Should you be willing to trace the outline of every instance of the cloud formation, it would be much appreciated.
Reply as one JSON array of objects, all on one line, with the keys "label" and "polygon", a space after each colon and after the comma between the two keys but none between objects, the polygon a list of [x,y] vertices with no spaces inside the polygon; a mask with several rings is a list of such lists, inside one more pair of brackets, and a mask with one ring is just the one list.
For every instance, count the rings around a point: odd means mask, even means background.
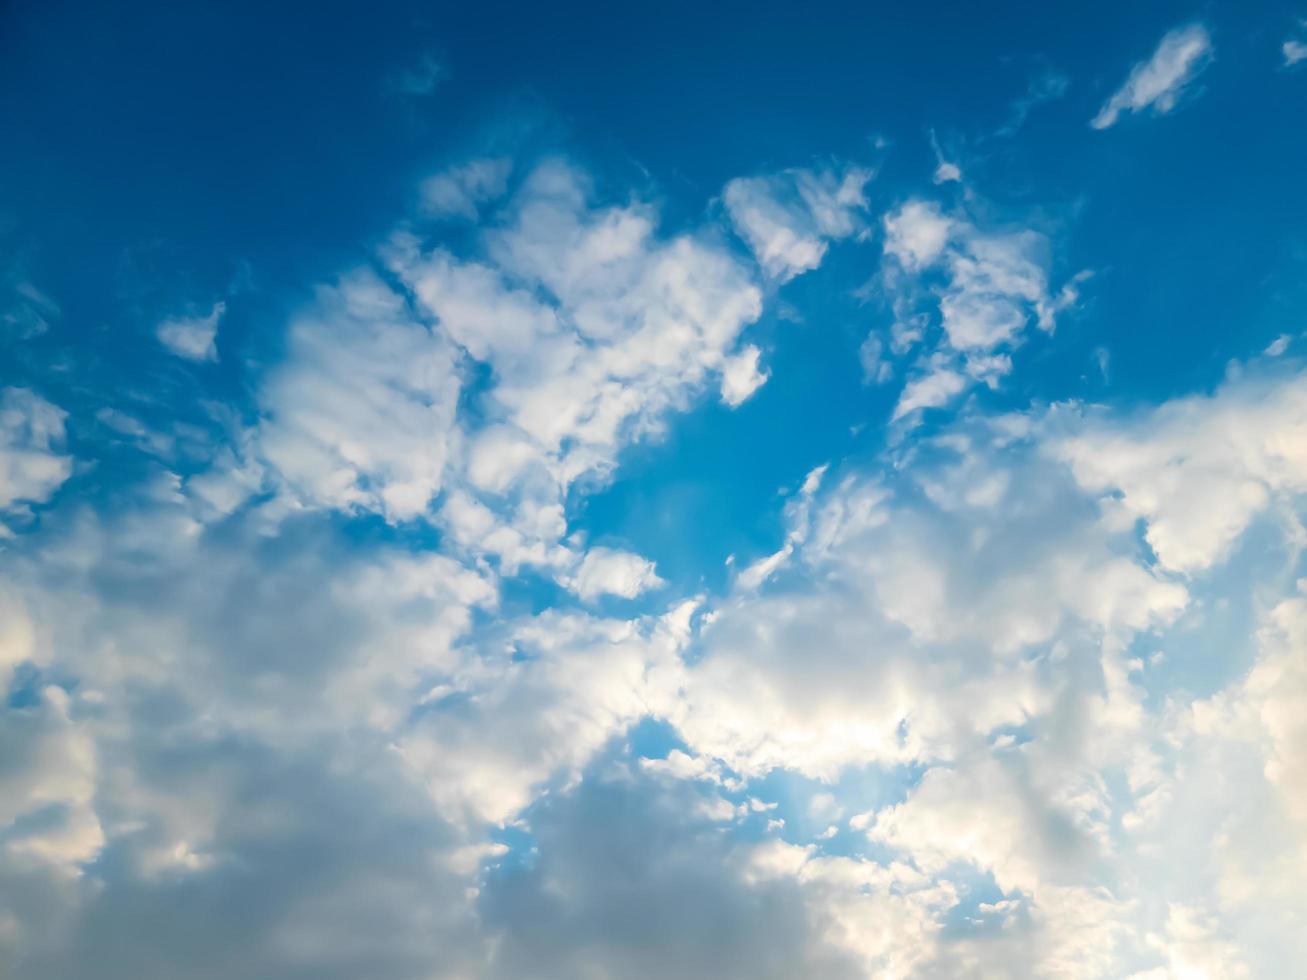
[{"label": "cloud formation", "polygon": [[168,319],[160,323],[156,331],[157,338],[170,352],[183,359],[195,361],[217,361],[216,339],[221,318],[225,313],[225,303],[218,301],[208,315]]},{"label": "cloud formation", "polygon": [[1203,24],[1193,24],[1172,30],[1165,35],[1150,58],[1135,65],[1124,83],[1104,104],[1090,123],[1092,128],[1101,130],[1114,126],[1123,113],[1134,113],[1149,109],[1160,116],[1173,110],[1194,80],[1210,63],[1213,57],[1213,44],[1209,33]]},{"label": "cloud formation", "polygon": [[873,178],[872,170],[851,165],[839,170],[795,169],[768,176],[733,179],[723,190],[723,200],[734,229],[751,248],[766,276],[782,283],[819,266],[831,241],[849,237],[862,228],[862,214],[867,206],[864,186]]},{"label": "cloud formation", "polygon": [[[1151,362],[1095,318],[1079,256],[1111,257],[1113,241],[1072,247],[1090,193],[1063,207],[1027,185],[1017,140],[933,134],[877,170],[847,163],[780,170],[726,167],[623,186],[611,168],[561,154],[534,123],[492,130],[395,195],[409,213],[383,216],[372,241],[276,296],[248,293],[262,336],[223,330],[224,302],[205,316],[142,320],[133,294],[128,359],[94,330],[59,348],[65,314],[35,289],[1,318],[16,367],[0,401],[0,969],[19,980],[65,977],[458,980],[513,978],[1134,978],[1273,976],[1307,957],[1307,530],[1307,373],[1282,310],[1231,359],[1124,391],[1112,383]],[[1096,129],[1132,111],[1170,112],[1213,56],[1210,35],[1197,25],[1172,32],[1101,110]],[[467,92],[430,56],[391,81],[407,96]],[[1073,82],[1049,71],[1012,107],[1007,137]],[[66,320],[82,321],[85,297],[70,296]]]}]

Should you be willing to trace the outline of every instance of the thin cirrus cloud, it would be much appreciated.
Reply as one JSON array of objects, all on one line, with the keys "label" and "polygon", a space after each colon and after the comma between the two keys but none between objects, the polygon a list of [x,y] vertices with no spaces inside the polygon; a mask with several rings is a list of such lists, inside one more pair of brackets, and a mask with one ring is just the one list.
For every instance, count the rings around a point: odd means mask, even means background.
[{"label": "thin cirrus cloud", "polygon": [[1095,129],[1107,129],[1116,124],[1124,113],[1135,113],[1149,110],[1159,115],[1171,112],[1197,77],[1211,63],[1214,50],[1210,34],[1203,24],[1194,24],[1172,30],[1165,35],[1150,58],[1135,65],[1124,83],[1103,105],[1089,124]]}]

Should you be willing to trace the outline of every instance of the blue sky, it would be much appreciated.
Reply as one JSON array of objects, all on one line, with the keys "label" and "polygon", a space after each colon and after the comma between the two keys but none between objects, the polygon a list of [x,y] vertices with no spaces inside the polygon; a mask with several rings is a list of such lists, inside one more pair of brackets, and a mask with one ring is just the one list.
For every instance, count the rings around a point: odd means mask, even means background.
[{"label": "blue sky", "polygon": [[1307,8],[1286,4],[835,5],[207,4],[15,3],[0,11],[0,903],[0,965],[16,978],[101,977],[1278,977],[1307,954],[1307,597],[1302,500],[1307,487],[1307,194]]}]

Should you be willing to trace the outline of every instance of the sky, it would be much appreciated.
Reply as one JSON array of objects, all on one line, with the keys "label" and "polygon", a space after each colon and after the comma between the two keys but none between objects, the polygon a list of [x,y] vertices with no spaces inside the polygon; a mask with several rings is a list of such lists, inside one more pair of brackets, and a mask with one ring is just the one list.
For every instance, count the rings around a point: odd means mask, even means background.
[{"label": "sky", "polygon": [[1307,9],[1296,3],[806,4],[87,3],[13,0],[0,8],[0,973],[15,980],[261,978],[268,980],[660,980],[664,978],[1281,978],[1307,963]]}]

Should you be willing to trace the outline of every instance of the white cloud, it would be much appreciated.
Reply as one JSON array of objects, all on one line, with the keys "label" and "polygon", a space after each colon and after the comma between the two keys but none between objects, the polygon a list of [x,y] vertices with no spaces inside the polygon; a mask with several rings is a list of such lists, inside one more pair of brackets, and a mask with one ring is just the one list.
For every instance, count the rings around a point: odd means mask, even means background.
[{"label": "white cloud", "polygon": [[516,817],[552,778],[573,785],[581,770],[608,741],[648,713],[657,713],[675,690],[679,652],[686,641],[675,616],[636,622],[547,613],[510,631],[509,646],[525,656],[468,663],[453,677],[446,703],[437,703],[396,743],[406,762],[420,775],[442,812],[456,819],[502,823]]},{"label": "white cloud", "polygon": [[1250,976],[1246,967],[1240,960],[1237,948],[1218,935],[1212,935],[1219,928],[1199,910],[1173,903],[1168,910],[1165,932],[1161,934],[1150,934],[1148,938],[1151,945],[1166,957],[1166,967],[1134,975],[1135,980],[1153,977],[1163,980],[1174,978],[1228,978],[1236,980]]},{"label": "white cloud", "polygon": [[602,547],[588,549],[568,585],[581,598],[592,601],[602,595],[611,595],[627,598],[634,598],[647,590],[656,588],[663,583],[656,573],[654,563],[636,554]]},{"label": "white cloud", "polygon": [[1105,129],[1115,124],[1123,112],[1136,112],[1149,108],[1159,115],[1173,110],[1186,89],[1211,61],[1213,52],[1210,35],[1202,24],[1194,24],[1167,32],[1150,59],[1135,65],[1122,87],[1113,94],[1090,123],[1094,129]]},{"label": "white cloud", "polygon": [[962,179],[962,173],[960,167],[956,164],[942,159],[937,166],[933,176],[934,183],[939,184],[954,182],[960,182]]},{"label": "white cloud", "polygon": [[420,188],[421,206],[426,213],[439,217],[458,217],[475,221],[480,206],[501,196],[505,191],[513,162],[507,157],[474,159],[434,175],[423,181]]},{"label": "white cloud", "polygon": [[936,408],[945,405],[967,387],[968,383],[964,376],[946,367],[935,367],[926,373],[909,381],[905,387],[894,409],[892,419],[897,420],[915,411],[928,408]]},{"label": "white cloud", "polygon": [[867,208],[864,187],[872,177],[871,170],[850,166],[841,172],[796,169],[765,177],[737,178],[727,184],[722,196],[736,232],[747,242],[768,277],[783,282],[820,266],[830,240],[849,237],[861,228],[862,212]]},{"label": "white cloud", "polygon": [[177,356],[191,361],[217,361],[217,351],[215,343],[220,321],[225,312],[225,303],[221,301],[215,303],[210,313],[204,316],[175,318],[161,322],[156,331],[157,338],[171,352]]},{"label": "white cloud", "polygon": [[447,459],[456,437],[454,415],[461,385],[454,351],[447,341],[408,313],[404,300],[371,272],[361,271],[322,291],[314,308],[301,315],[291,327],[288,361],[271,373],[258,398],[266,417],[259,432],[259,451],[276,472],[292,500],[301,505],[375,511],[394,521],[421,515],[442,484]]},{"label": "white cloud", "polygon": [[1282,46],[1282,52],[1285,66],[1291,67],[1307,59],[1307,43],[1291,39],[1284,42]]},{"label": "white cloud", "polygon": [[759,368],[760,351],[755,345],[749,345],[736,354],[726,359],[722,373],[721,393],[722,401],[730,407],[735,407],[747,400],[751,395],[767,381],[769,374]]},{"label": "white cloud", "polygon": [[[0,838],[9,854],[50,863],[62,873],[75,874],[81,865],[95,858],[106,840],[94,808],[97,768],[94,744],[84,727],[70,717],[70,697],[60,687],[45,687],[37,704],[27,708],[0,707],[0,729],[4,734],[0,756]],[[52,819],[38,819],[42,813],[49,813]]]},{"label": "white cloud", "polygon": [[894,256],[906,269],[918,269],[930,265],[941,255],[953,231],[953,222],[941,213],[937,204],[918,200],[910,200],[883,219],[885,234],[884,253]]},{"label": "white cloud", "polygon": [[1163,567],[1189,573],[1201,571],[1221,559],[1252,521],[1278,499],[1307,490],[1307,379],[1294,375],[1276,379],[1232,381],[1212,395],[1179,399],[1120,424],[1093,420],[1049,441],[1050,450],[1069,463],[1078,480],[1088,491],[1119,496],[1112,504],[1147,522],[1146,537]]},{"label": "white cloud", "polygon": [[0,511],[11,510],[17,506],[44,503],[72,474],[72,458],[62,453],[67,413],[29,390],[21,388],[5,388],[0,393]]},{"label": "white cloud", "polygon": [[[1200,453],[1170,418],[1200,418],[1227,470],[1287,471],[1298,378],[1251,380],[1133,419],[1068,410],[962,421],[879,462],[814,469],[791,499],[780,556],[698,617],[693,602],[636,621],[497,610],[494,574],[445,555],[369,547],[353,555],[291,536],[257,547],[252,513],[210,539],[195,538],[176,479],[137,495],[117,518],[62,521],[5,570],[19,598],[5,606],[0,661],[78,677],[78,696],[4,712],[1,722],[24,729],[17,758],[42,758],[41,780],[21,765],[2,770],[0,881],[76,882],[100,874],[104,883],[54,903],[58,916],[0,899],[21,947],[36,949],[36,924],[55,922],[51,964],[118,956],[91,927],[109,906],[182,917],[169,889],[227,889],[259,912],[225,961],[239,973],[277,975],[311,962],[317,975],[349,975],[354,950],[415,976],[438,960],[472,975],[520,975],[523,962],[655,976],[673,954],[694,971],[719,955],[720,942],[662,944],[656,964],[640,959],[640,935],[604,915],[658,921],[707,893],[716,908],[752,909],[739,927],[801,976],[1128,975],[1189,968],[1254,976],[1300,946],[1292,927],[1305,827],[1301,596],[1277,602],[1263,620],[1256,662],[1209,698],[1145,698],[1149,670],[1129,659],[1140,646],[1194,657],[1185,622],[1208,604],[1200,582],[1184,586],[1139,553],[1131,520],[1118,521],[1067,445],[1122,445],[1132,474]],[[492,503],[527,477],[512,450],[526,435],[487,428],[485,458],[456,472]],[[636,594],[655,570],[638,555],[595,549],[557,566],[619,594]],[[683,749],[622,769],[625,732],[649,716],[671,723]],[[774,769],[822,783],[789,811],[758,797]],[[389,946],[347,943],[330,934],[379,904]],[[486,829],[507,823],[536,835],[537,851],[518,868]],[[797,934],[758,936],[757,908],[781,908]],[[874,802],[849,824],[846,790],[860,779],[875,785]],[[390,303],[371,302],[366,322],[392,327]],[[871,851],[840,857],[826,849],[862,837]],[[1128,511],[1134,482],[1108,492]],[[341,297],[328,293],[323,309],[340,315]],[[308,852],[303,865],[269,856]],[[647,836],[622,837],[634,818]]]}]

